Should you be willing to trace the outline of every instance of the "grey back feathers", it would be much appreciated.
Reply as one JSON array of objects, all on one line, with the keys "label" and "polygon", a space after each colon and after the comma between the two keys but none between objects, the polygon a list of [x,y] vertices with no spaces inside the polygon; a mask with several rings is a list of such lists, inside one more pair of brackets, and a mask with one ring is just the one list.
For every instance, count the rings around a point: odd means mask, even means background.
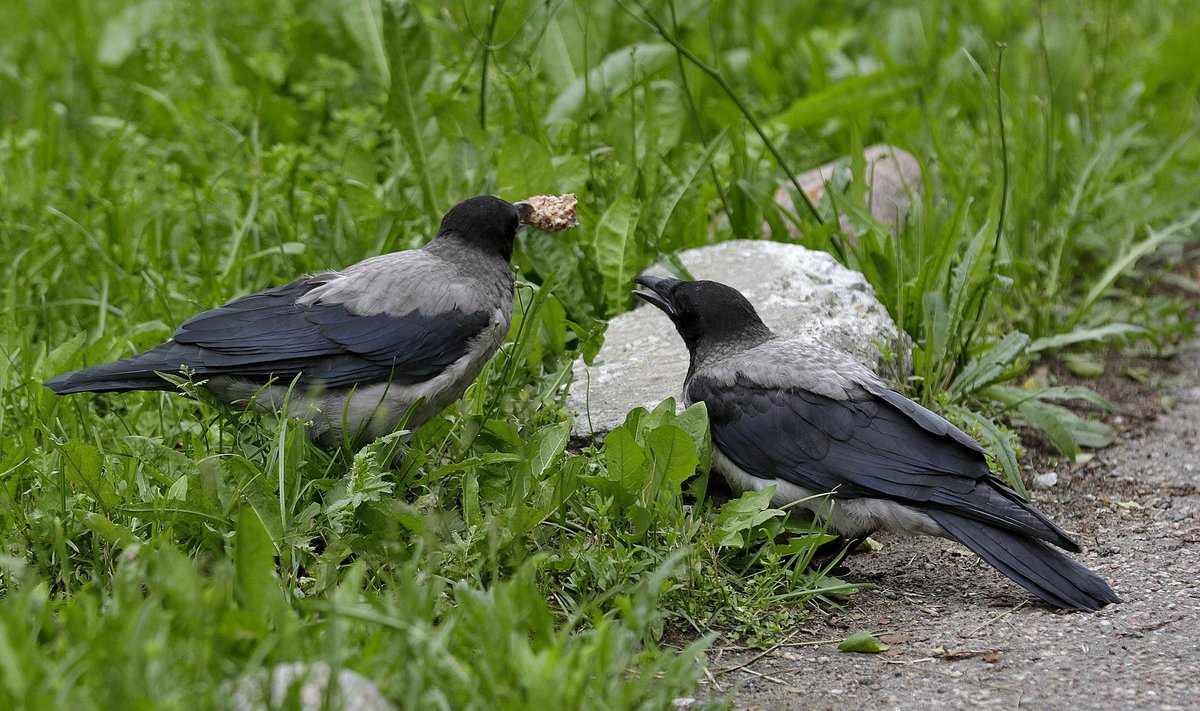
[{"label": "grey back feathers", "polygon": [[446,214],[436,237],[423,248],[373,257],[339,271],[311,276],[241,298],[186,320],[166,344],[123,360],[57,376],[45,384],[59,394],[89,391],[167,390],[174,387],[157,372],[177,374],[185,367],[222,399],[235,405],[254,399],[261,409],[287,407],[290,414],[313,421],[312,436],[329,443],[386,433],[412,409],[411,426],[419,425],[462,394],[506,337],[511,316],[513,283],[509,260],[520,221],[517,208],[499,198],[481,196],[459,203]]},{"label": "grey back feathers", "polygon": [[881,528],[951,537],[963,543],[1004,574],[1050,604],[1063,608],[1093,610],[1119,600],[1103,580],[1051,546],[1078,552],[1079,546],[1060,528],[991,474],[983,447],[951,423],[895,391],[852,357],[809,340],[783,339],[770,332],[744,298],[729,287],[714,283],[640,277],[638,295],[665,311],[689,347],[692,364],[684,385],[684,401],[706,403],[718,465],[736,491],[776,486],[775,505],[796,504],[823,519],[835,533],[858,538]]}]

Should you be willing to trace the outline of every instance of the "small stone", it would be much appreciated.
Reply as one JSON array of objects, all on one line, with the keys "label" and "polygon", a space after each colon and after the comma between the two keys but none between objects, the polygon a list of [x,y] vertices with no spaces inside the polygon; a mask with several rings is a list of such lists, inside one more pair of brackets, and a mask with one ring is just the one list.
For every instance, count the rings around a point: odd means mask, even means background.
[{"label": "small stone", "polygon": [[[864,149],[865,173],[868,205],[873,217],[887,229],[896,231],[907,218],[914,198],[920,198],[924,188],[921,166],[913,155],[897,147],[884,144],[876,144]],[[797,177],[807,199],[816,204],[831,186],[849,182],[851,178],[850,161],[844,158],[821,166]],[[791,185],[778,188],[774,201],[783,209],[797,215],[808,210],[802,204],[798,207],[795,203]],[[842,219],[840,226],[842,231],[852,242],[855,238],[847,219]],[[790,238],[796,238],[800,233],[789,219],[785,224]]]},{"label": "small stone", "polygon": [[[265,686],[263,673],[248,673],[223,686],[223,690],[232,696],[230,706],[239,711],[263,711],[282,707],[288,699],[289,693],[295,687],[294,698],[300,711],[317,711],[326,707],[326,699],[333,669],[324,662],[309,663],[296,662],[277,664],[270,672],[269,691]],[[351,670],[342,668],[337,673],[337,691],[334,700],[341,703],[334,706],[345,711],[395,711],[395,708],[369,679]]]},{"label": "small stone", "polygon": [[1035,488],[1042,489],[1048,489],[1054,486],[1058,483],[1058,476],[1056,472],[1049,472],[1035,476],[1032,483]]},{"label": "small stone", "polygon": [[672,700],[671,704],[673,709],[688,709],[695,705],[697,700],[693,697],[679,697]]}]

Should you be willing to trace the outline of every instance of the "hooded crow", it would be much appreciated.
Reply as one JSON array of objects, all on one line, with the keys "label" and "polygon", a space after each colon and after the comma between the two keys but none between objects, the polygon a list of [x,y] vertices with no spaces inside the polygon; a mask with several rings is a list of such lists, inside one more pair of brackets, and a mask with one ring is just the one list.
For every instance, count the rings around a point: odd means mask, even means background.
[{"label": "hooded crow", "polygon": [[880,529],[954,538],[1015,582],[1054,607],[1092,611],[1120,600],[1103,579],[1053,547],[1077,553],[1081,549],[1065,532],[990,473],[984,448],[953,424],[898,393],[853,358],[812,341],[782,339],[763,323],[752,306],[737,290],[717,282],[641,276],[635,294],[667,313],[688,347],[691,362],[684,384],[685,403],[705,402],[709,416],[716,465],[736,492],[776,486],[772,501],[777,506],[792,504],[807,509],[834,533],[858,539]]},{"label": "hooded crow", "polygon": [[289,416],[312,421],[309,436],[325,445],[376,437],[394,430],[411,409],[408,425],[414,427],[426,421],[461,396],[503,342],[509,329],[515,282],[509,264],[517,231],[533,217],[529,203],[510,203],[492,196],[475,196],[456,205],[444,216],[436,236],[421,248],[373,257],[338,271],[302,277],[290,283],[237,299],[184,321],[166,344],[118,361],[59,375],[44,384],[58,394],[176,389],[158,373],[189,374],[227,404],[253,402],[263,411],[286,409]]}]

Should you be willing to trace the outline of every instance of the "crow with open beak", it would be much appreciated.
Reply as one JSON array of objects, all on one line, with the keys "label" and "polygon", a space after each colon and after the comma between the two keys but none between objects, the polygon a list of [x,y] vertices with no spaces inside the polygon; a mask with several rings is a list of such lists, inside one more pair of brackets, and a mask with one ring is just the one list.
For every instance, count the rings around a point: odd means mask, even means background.
[{"label": "crow with open beak", "polygon": [[274,411],[286,406],[288,415],[312,422],[309,435],[327,446],[373,438],[394,430],[411,409],[408,426],[416,427],[459,398],[503,342],[509,329],[515,281],[510,266],[516,233],[531,217],[531,205],[481,195],[456,204],[444,217],[436,236],[421,248],[376,256],[338,271],[302,277],[290,283],[237,299],[184,321],[168,342],[148,351],[118,361],[60,375],[45,383],[56,394],[176,389],[157,373],[188,374],[226,403],[242,404],[253,400],[262,411]]},{"label": "crow with open beak", "polygon": [[784,339],[771,332],[740,292],[720,283],[642,276],[635,294],[667,313],[688,347],[691,362],[684,384],[685,403],[704,402],[708,410],[716,465],[737,492],[775,486],[773,505],[794,504],[809,510],[835,534],[860,539],[879,529],[954,538],[1024,588],[1054,607],[1092,611],[1120,600],[1103,579],[1052,546],[1078,553],[1081,548],[1061,529],[990,473],[984,448],[950,422],[894,391],[854,358],[811,341]]}]

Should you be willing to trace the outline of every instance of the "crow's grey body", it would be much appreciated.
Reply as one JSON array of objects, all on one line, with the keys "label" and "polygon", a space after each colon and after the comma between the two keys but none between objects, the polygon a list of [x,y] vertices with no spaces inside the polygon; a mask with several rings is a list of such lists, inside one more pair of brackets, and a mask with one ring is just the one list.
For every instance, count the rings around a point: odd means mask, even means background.
[{"label": "crow's grey body", "polygon": [[950,422],[896,392],[855,359],[813,341],[782,339],[770,331],[740,294],[721,284],[642,277],[637,281],[651,291],[637,293],[669,314],[689,347],[692,362],[683,388],[685,403],[704,402],[708,410],[717,466],[738,492],[775,486],[773,503],[807,508],[834,532],[853,539],[881,529],[955,538],[1023,587],[1059,608],[1094,610],[1119,599],[1102,579],[1050,545],[1076,552],[1080,547],[1062,530],[990,473],[984,448]]},{"label": "crow's grey body", "polygon": [[443,258],[427,249],[418,251],[389,254],[363,261],[337,274],[323,276],[330,279],[297,299],[297,306],[308,309],[321,304],[338,304],[354,315],[384,315],[401,321],[416,314],[453,314],[461,320],[448,329],[443,351],[449,356],[421,368],[398,366],[390,380],[386,368],[353,384],[303,389],[290,395],[291,381],[281,379],[270,385],[234,376],[213,376],[206,385],[219,399],[236,404],[253,400],[264,411],[280,410],[286,405],[289,416],[312,421],[310,436],[327,444],[340,442],[349,433],[349,439],[372,439],[394,430],[411,407],[410,424],[423,424],[458,398],[504,341],[509,329],[512,307],[513,277],[507,263],[484,259]]},{"label": "crow's grey body", "polygon": [[462,202],[446,215],[437,237],[422,248],[370,258],[338,272],[318,274],[242,298],[193,317],[180,326],[170,341],[143,354],[55,377],[46,384],[58,393],[174,389],[158,372],[177,374],[184,367],[222,401],[235,405],[253,402],[262,410],[286,409],[291,416],[311,421],[310,436],[327,444],[377,437],[394,429],[410,411],[410,426],[422,424],[460,396],[500,346],[509,330],[514,280],[508,263],[521,209],[496,198],[481,197]]}]

